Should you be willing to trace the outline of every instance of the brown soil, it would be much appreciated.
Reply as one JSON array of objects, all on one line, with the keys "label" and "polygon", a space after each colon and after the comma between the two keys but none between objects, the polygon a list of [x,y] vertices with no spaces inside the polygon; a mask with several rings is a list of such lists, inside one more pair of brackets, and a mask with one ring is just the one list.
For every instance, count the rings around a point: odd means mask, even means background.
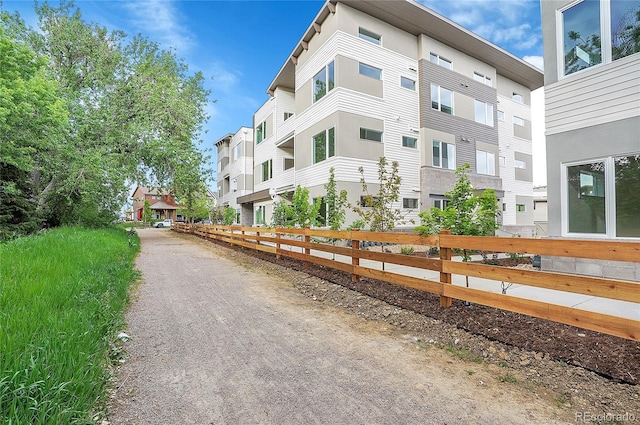
[{"label": "brown soil", "polygon": [[[372,320],[379,320],[415,332],[424,331],[425,323],[429,323],[429,331],[422,342],[465,351],[469,356],[516,370],[532,384],[547,387],[564,395],[558,403],[575,406],[584,404],[609,410],[613,408],[628,409],[631,405],[640,410],[640,347],[640,343],[571,326],[475,304],[466,307],[462,301],[454,300],[451,309],[440,308],[438,296],[420,291],[364,277],[358,282],[352,282],[351,275],[337,270],[312,264],[305,268],[302,262],[288,258],[277,260],[273,254],[222,244],[245,254],[294,270],[301,271],[326,281],[327,286],[305,285],[304,280],[294,283],[299,290],[315,300],[332,304]],[[361,294],[354,296],[339,287],[347,288]],[[440,332],[434,331],[433,325],[442,326]],[[501,260],[501,265],[513,265],[507,260]]]}]

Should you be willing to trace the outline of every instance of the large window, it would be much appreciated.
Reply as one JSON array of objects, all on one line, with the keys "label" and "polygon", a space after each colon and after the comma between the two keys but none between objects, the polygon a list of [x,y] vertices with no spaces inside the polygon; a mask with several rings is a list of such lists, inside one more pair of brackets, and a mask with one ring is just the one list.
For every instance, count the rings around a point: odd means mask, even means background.
[{"label": "large window", "polygon": [[323,97],[330,91],[335,88],[335,78],[334,61],[332,61],[328,64],[314,76],[313,81],[313,102],[317,101]]},{"label": "large window", "polygon": [[273,175],[273,162],[270,158],[270,160],[266,161],[261,164],[261,181],[263,182],[267,181],[271,179]]},{"label": "large window", "polygon": [[384,132],[375,130],[364,128],[360,128],[360,138],[362,139],[374,141],[378,142],[382,142],[383,134],[383,133]]},{"label": "large window", "polygon": [[381,37],[380,35],[360,27],[359,30],[359,38],[363,39],[372,43],[379,45],[381,44]]},{"label": "large window", "polygon": [[258,144],[262,142],[266,137],[267,126],[267,122],[263,121],[257,126],[255,131],[256,137],[256,144]]},{"label": "large window", "polygon": [[475,122],[483,124],[493,127],[494,123],[493,114],[493,105],[488,103],[482,102],[474,99],[475,118]]},{"label": "large window", "polygon": [[255,223],[260,225],[264,225],[265,223],[265,215],[266,209],[264,205],[256,207],[255,214]]},{"label": "large window", "polygon": [[453,92],[447,89],[441,87],[437,85],[431,84],[431,96],[432,108],[446,113],[452,115],[454,110],[453,107]]},{"label": "large window", "polygon": [[381,80],[382,76],[382,70],[380,69],[364,63],[359,62],[359,74],[380,80]]},{"label": "large window", "polygon": [[640,0],[584,0],[574,5],[561,11],[562,38],[563,74],[567,75],[595,65],[619,59],[640,51]]},{"label": "large window", "polygon": [[403,204],[403,208],[408,209],[417,209],[419,205],[419,202],[417,198],[402,198]]},{"label": "large window", "polygon": [[490,175],[495,176],[495,155],[494,153],[477,150],[476,153],[476,173],[480,174]]},{"label": "large window", "polygon": [[442,168],[453,170],[455,169],[455,145],[435,140],[432,143],[432,149],[433,155],[432,166]]},{"label": "large window", "polygon": [[321,132],[313,136],[313,156],[312,160],[314,164],[325,160],[330,157],[335,156],[335,131],[334,127],[329,129]]},{"label": "large window", "polygon": [[566,228],[568,233],[597,234],[605,235],[609,237],[640,237],[640,215],[637,211],[640,204],[640,194],[637,183],[640,179],[640,154],[616,157],[610,157],[588,163],[566,166],[565,196],[566,202]]}]

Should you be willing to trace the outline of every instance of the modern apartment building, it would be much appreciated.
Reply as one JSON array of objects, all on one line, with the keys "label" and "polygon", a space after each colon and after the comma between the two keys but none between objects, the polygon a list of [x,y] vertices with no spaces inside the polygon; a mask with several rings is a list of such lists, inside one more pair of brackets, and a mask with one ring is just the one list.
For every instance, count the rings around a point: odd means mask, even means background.
[{"label": "modern apartment building", "polygon": [[[252,128],[242,127],[234,134],[230,133],[216,141],[218,164],[217,174],[218,192],[218,205],[222,207],[230,207],[236,209],[236,223],[247,225],[253,225],[252,214],[241,214],[241,206],[236,199],[242,196],[253,193],[253,157],[254,145]],[[246,215],[246,221],[242,220]]]},{"label": "modern apartment building", "polygon": [[[543,0],[541,4],[544,43],[547,165],[548,183],[548,228],[550,236],[609,239],[640,238],[640,97],[640,0]],[[600,264],[584,264],[575,262],[561,265],[564,270],[582,273],[640,280],[640,265]],[[558,268],[551,263],[548,268]]]},{"label": "modern apartment building", "polygon": [[[416,2],[409,0],[384,1],[330,0],[325,3],[268,88],[269,100],[254,114],[254,192],[237,200],[252,214],[255,223],[270,223],[272,200],[290,193],[299,185],[308,188],[313,199],[324,195],[330,167],[334,167],[339,189],[347,189],[351,204],[357,204],[363,194],[358,169],[363,166],[370,192],[376,193],[377,165],[380,156],[398,162],[402,183],[398,208],[404,209],[407,219],[417,220],[419,211],[446,206],[445,193],[455,185],[455,169],[465,163],[471,164],[471,180],[476,190],[495,189],[503,205],[503,225],[519,233],[533,229],[533,201],[530,91],[543,86],[543,74],[530,65]],[[358,217],[349,213],[346,222],[350,223]]]}]

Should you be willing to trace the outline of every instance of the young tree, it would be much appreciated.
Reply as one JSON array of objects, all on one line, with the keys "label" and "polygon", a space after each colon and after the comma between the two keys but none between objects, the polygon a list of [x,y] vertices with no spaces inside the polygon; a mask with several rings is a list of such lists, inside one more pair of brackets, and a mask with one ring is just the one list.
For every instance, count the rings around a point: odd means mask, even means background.
[{"label": "young tree", "polygon": [[152,219],[152,212],[149,201],[145,200],[144,202],[142,215],[142,219],[144,223],[150,223]]},{"label": "young tree", "polygon": [[348,202],[347,199],[347,190],[341,190],[338,194],[335,178],[335,171],[332,166],[329,171],[329,180],[324,186],[326,192],[325,201],[327,208],[327,225],[333,230],[339,230],[342,226],[345,220],[346,213],[345,208]]},{"label": "young tree", "polygon": [[[399,201],[399,196],[401,180],[399,173],[399,164],[396,160],[389,164],[385,157],[381,157],[378,162],[378,191],[375,195],[371,195],[368,190],[368,186],[365,180],[363,166],[359,167],[362,187],[364,193],[362,205],[351,206],[354,212],[358,214],[364,222],[368,224],[370,230],[383,232],[392,230],[397,223],[401,222],[404,218],[402,211],[393,205]],[[391,171],[387,168],[391,165]]]},{"label": "young tree", "polygon": [[302,228],[316,225],[320,203],[314,204],[309,202],[309,191],[301,186],[297,186],[290,205],[284,200],[275,203],[272,218],[272,226],[289,227],[297,227]]},{"label": "young tree", "polygon": [[223,210],[223,224],[228,226],[234,224],[236,217],[236,210],[228,206]]}]

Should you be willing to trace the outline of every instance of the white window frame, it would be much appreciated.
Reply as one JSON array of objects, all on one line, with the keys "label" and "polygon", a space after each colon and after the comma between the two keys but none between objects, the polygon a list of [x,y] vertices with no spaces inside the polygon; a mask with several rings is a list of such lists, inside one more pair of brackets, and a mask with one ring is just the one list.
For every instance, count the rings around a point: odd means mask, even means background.
[{"label": "white window frame", "polygon": [[525,120],[522,118],[514,115],[513,118],[513,124],[516,125],[523,127],[525,126]]},{"label": "white window frame", "polygon": [[[403,135],[402,138],[402,147],[413,149],[417,149],[418,147],[418,137],[408,136]],[[410,146],[404,142],[409,139],[413,140],[415,141],[414,146]]]},{"label": "white window frame", "polygon": [[[454,97],[454,91],[447,89],[435,84],[431,84],[431,98],[430,100],[432,109],[454,116],[455,114]],[[451,103],[450,107],[451,109],[451,113],[442,110],[442,90],[445,90],[451,93]],[[433,108],[433,92],[436,91],[437,93],[438,104],[438,108]]]},{"label": "white window frame", "polygon": [[514,159],[514,168],[519,169],[526,169],[526,162],[522,160]]},{"label": "white window frame", "polygon": [[382,36],[372,31],[366,29],[362,27],[359,27],[358,32],[358,36],[359,38],[374,44],[377,45],[382,45]]},{"label": "white window frame", "polygon": [[[416,90],[416,82],[414,79],[403,76],[401,76],[400,79],[400,86],[405,89],[410,90],[415,92]],[[410,82],[409,85],[410,87],[407,86],[405,82]]]},{"label": "white window frame", "polygon": [[[379,130],[372,129],[361,127],[360,128],[360,139],[363,140],[371,141],[379,143],[382,143],[384,139],[384,132]],[[380,138],[380,140],[374,139],[367,137],[367,136],[370,131],[373,134],[379,134]]]},{"label": "white window frame", "polygon": [[569,74],[564,73],[564,27],[563,13],[575,6],[583,2],[585,0],[576,0],[559,9],[556,10],[556,45],[557,71],[558,79],[570,78],[575,75],[594,69],[597,69],[612,62],[611,15],[611,4],[610,0],[600,0],[600,36],[601,50],[600,48],[601,59],[600,63],[594,65]]},{"label": "white window frame", "polygon": [[256,139],[256,145],[259,144],[266,139],[267,121],[265,120],[258,124],[255,129]]},{"label": "white window frame", "polygon": [[474,80],[482,83],[485,85],[492,87],[492,78],[475,71],[474,70],[473,78]]},{"label": "white window frame", "polygon": [[[570,237],[601,239],[637,240],[637,238],[616,236],[616,202],[615,179],[615,164],[614,159],[625,154],[615,154],[617,155],[606,157],[598,157],[580,161],[561,163],[561,231],[563,236]],[[590,164],[590,163],[603,162],[605,167],[605,228],[605,233],[571,233],[568,231],[569,227],[569,215],[567,198],[568,196],[568,167]]]},{"label": "white window frame", "polygon": [[500,121],[504,122],[505,120],[505,115],[504,111],[498,110],[497,111],[497,117],[498,121]]},{"label": "white window frame", "polygon": [[[403,196],[402,201],[403,209],[415,209],[419,208],[419,199],[417,198],[404,198]],[[415,202],[415,206],[409,206],[409,204],[414,204]]]},{"label": "white window frame", "polygon": [[[365,63],[363,62],[359,62],[359,67],[358,67],[360,76],[361,75],[378,80],[382,80],[382,69]],[[363,70],[372,71],[373,75],[367,74],[369,73],[364,73]]]},{"label": "white window frame", "polygon": [[[335,61],[331,60],[318,72],[312,77],[311,92],[312,103],[316,103],[328,95],[335,87]],[[323,95],[316,99],[315,89],[317,76],[324,72],[326,84],[326,90]],[[328,84],[331,81],[333,81],[333,85]]]},{"label": "white window frame", "polygon": [[[312,136],[312,164],[316,164],[335,156],[335,126],[330,128],[322,131]],[[316,158],[316,138],[324,133],[325,141],[325,152],[326,156],[323,158]],[[331,149],[330,148],[333,142],[333,154],[330,154]],[[334,134],[333,135],[333,141],[330,140],[330,133]]]},{"label": "white window frame", "polygon": [[452,61],[445,58],[436,53],[430,52],[430,62],[431,62],[440,66],[446,69],[453,70],[453,66]]},{"label": "white window frame", "polygon": [[[493,110],[493,104],[492,104],[474,99],[474,114],[475,122],[492,127],[494,127]],[[479,117],[477,114],[478,107],[481,107],[483,111],[483,117]]]},{"label": "white window frame", "polygon": [[[265,182],[271,180],[273,177],[273,161],[274,160],[270,159],[266,161],[265,161],[260,164],[260,174],[261,182]],[[267,165],[268,178],[266,180],[264,177],[264,167],[266,163]]]},{"label": "white window frame", "polygon": [[[456,168],[456,145],[451,143],[444,142],[439,140],[432,140],[431,146],[432,158],[431,165],[436,168],[455,170]],[[451,165],[450,167],[445,167],[441,164],[443,164],[442,155],[443,149],[443,145],[452,146],[452,158],[448,158]],[[433,143],[439,143],[439,165],[434,165],[433,154]]]},{"label": "white window frame", "polygon": [[[479,174],[492,176],[496,176],[495,159],[495,153],[477,149],[476,152],[476,173]],[[487,169],[481,171],[478,167],[478,155],[485,155],[485,164],[487,164]],[[490,158],[490,156],[493,157],[494,158]]]}]

